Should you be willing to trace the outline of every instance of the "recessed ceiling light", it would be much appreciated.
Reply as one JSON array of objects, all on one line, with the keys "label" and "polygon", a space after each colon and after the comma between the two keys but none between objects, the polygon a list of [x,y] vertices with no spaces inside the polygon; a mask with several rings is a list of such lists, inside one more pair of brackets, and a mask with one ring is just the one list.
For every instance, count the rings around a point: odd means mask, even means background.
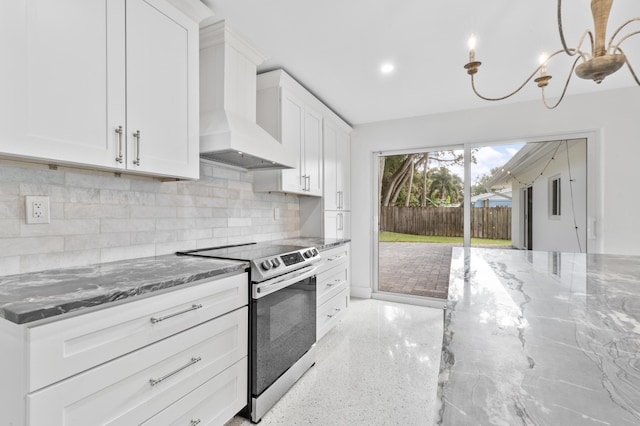
[{"label": "recessed ceiling light", "polygon": [[381,65],[380,70],[382,74],[390,74],[394,69],[394,65],[391,63],[385,63]]}]

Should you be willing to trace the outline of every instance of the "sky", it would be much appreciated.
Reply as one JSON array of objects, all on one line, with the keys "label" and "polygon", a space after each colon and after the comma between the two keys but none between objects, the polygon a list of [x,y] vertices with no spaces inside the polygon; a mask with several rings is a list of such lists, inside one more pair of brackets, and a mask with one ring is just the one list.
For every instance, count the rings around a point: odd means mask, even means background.
[{"label": "sky", "polygon": [[[521,149],[524,144],[513,144],[509,145],[488,146],[480,148],[475,154],[477,162],[471,165],[471,169],[472,185],[476,182],[477,178],[485,174],[490,174],[490,170],[495,167],[503,166],[506,163]],[[448,167],[452,173],[460,176],[464,180],[464,167],[462,166],[453,165]]]}]

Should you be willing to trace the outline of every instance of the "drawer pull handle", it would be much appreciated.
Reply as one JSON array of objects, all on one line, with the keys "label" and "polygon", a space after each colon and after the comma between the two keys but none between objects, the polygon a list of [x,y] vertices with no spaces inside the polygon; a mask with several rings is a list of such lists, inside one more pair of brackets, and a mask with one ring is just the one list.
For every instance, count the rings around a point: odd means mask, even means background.
[{"label": "drawer pull handle", "polygon": [[141,134],[140,130],[137,130],[133,135],[133,136],[136,140],[136,159],[137,160],[133,161],[133,165],[140,166],[140,161],[141,153],[140,155],[141,147]]},{"label": "drawer pull handle", "polygon": [[346,256],[344,255],[337,255],[333,256],[327,259],[327,261],[334,261],[342,258]]},{"label": "drawer pull handle", "polygon": [[331,318],[338,314],[340,311],[340,309],[339,308],[335,308],[333,313],[331,314],[327,314],[327,317]]},{"label": "drawer pull handle", "polygon": [[338,279],[330,283],[327,283],[327,287],[331,287],[342,282],[340,281],[342,280]]},{"label": "drawer pull handle", "polygon": [[151,386],[154,386],[160,383],[174,375],[195,364],[201,361],[201,357],[192,357],[190,361],[188,363],[181,367],[157,379],[150,379],[149,381]]},{"label": "drawer pull handle", "polygon": [[119,163],[123,163],[123,147],[122,142],[123,130],[123,126],[118,126],[115,131],[118,136],[118,155],[115,160]]},{"label": "drawer pull handle", "polygon": [[201,420],[199,419],[193,419],[195,420],[191,420],[189,426],[195,426],[201,423]]},{"label": "drawer pull handle", "polygon": [[333,317],[339,313],[341,309],[339,308],[335,308],[333,313],[331,314],[327,314],[328,319]]},{"label": "drawer pull handle", "polygon": [[151,317],[150,320],[153,324],[157,323],[176,316],[192,311],[202,308],[202,304],[193,304],[191,307],[181,311],[161,317],[155,318],[157,317]]}]

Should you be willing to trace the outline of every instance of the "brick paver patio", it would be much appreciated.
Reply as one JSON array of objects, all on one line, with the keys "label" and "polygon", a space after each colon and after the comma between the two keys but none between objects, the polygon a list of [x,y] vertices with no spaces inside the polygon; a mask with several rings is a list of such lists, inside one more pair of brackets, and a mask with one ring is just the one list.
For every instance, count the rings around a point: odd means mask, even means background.
[{"label": "brick paver patio", "polygon": [[451,257],[451,249],[456,244],[438,243],[430,243],[383,242],[379,244],[379,270],[378,285],[379,291],[391,292],[426,297],[447,298]]},{"label": "brick paver patio", "polygon": [[[462,244],[434,243],[380,242],[379,247],[379,266],[378,287],[379,291],[390,292],[411,295],[446,299],[448,295],[448,289],[451,258],[451,249]],[[501,246],[493,245],[481,246],[476,247],[511,248],[510,246]]]}]

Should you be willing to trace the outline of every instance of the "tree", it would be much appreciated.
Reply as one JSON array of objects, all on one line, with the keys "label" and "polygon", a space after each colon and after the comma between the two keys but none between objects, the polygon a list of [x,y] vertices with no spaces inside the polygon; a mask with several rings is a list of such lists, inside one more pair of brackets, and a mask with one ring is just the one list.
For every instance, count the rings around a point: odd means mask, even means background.
[{"label": "tree", "polygon": [[395,203],[403,186],[407,182],[409,170],[413,168],[415,157],[419,154],[408,154],[410,155],[388,157],[385,163],[385,175],[392,173],[387,179],[383,179],[383,184],[381,201],[383,206],[388,206]]},{"label": "tree", "polygon": [[495,167],[491,169],[489,174],[484,174],[477,177],[475,182],[471,188],[471,195],[473,196],[487,193],[491,191],[491,188],[487,187],[488,181],[502,168],[498,167]]},{"label": "tree", "polygon": [[[380,194],[381,206],[386,206],[399,204],[404,205],[426,206],[434,203],[431,194],[430,170],[434,167],[441,167],[453,164],[463,164],[463,155],[461,151],[447,150],[449,151],[437,151],[382,157],[380,161],[380,170],[383,171],[380,184]],[[472,153],[472,161],[475,162],[475,149]]]},{"label": "tree", "polygon": [[431,174],[431,198],[439,198],[443,204],[458,203],[462,201],[463,187],[463,181],[459,176],[451,174],[450,170],[446,167],[441,166]]}]

